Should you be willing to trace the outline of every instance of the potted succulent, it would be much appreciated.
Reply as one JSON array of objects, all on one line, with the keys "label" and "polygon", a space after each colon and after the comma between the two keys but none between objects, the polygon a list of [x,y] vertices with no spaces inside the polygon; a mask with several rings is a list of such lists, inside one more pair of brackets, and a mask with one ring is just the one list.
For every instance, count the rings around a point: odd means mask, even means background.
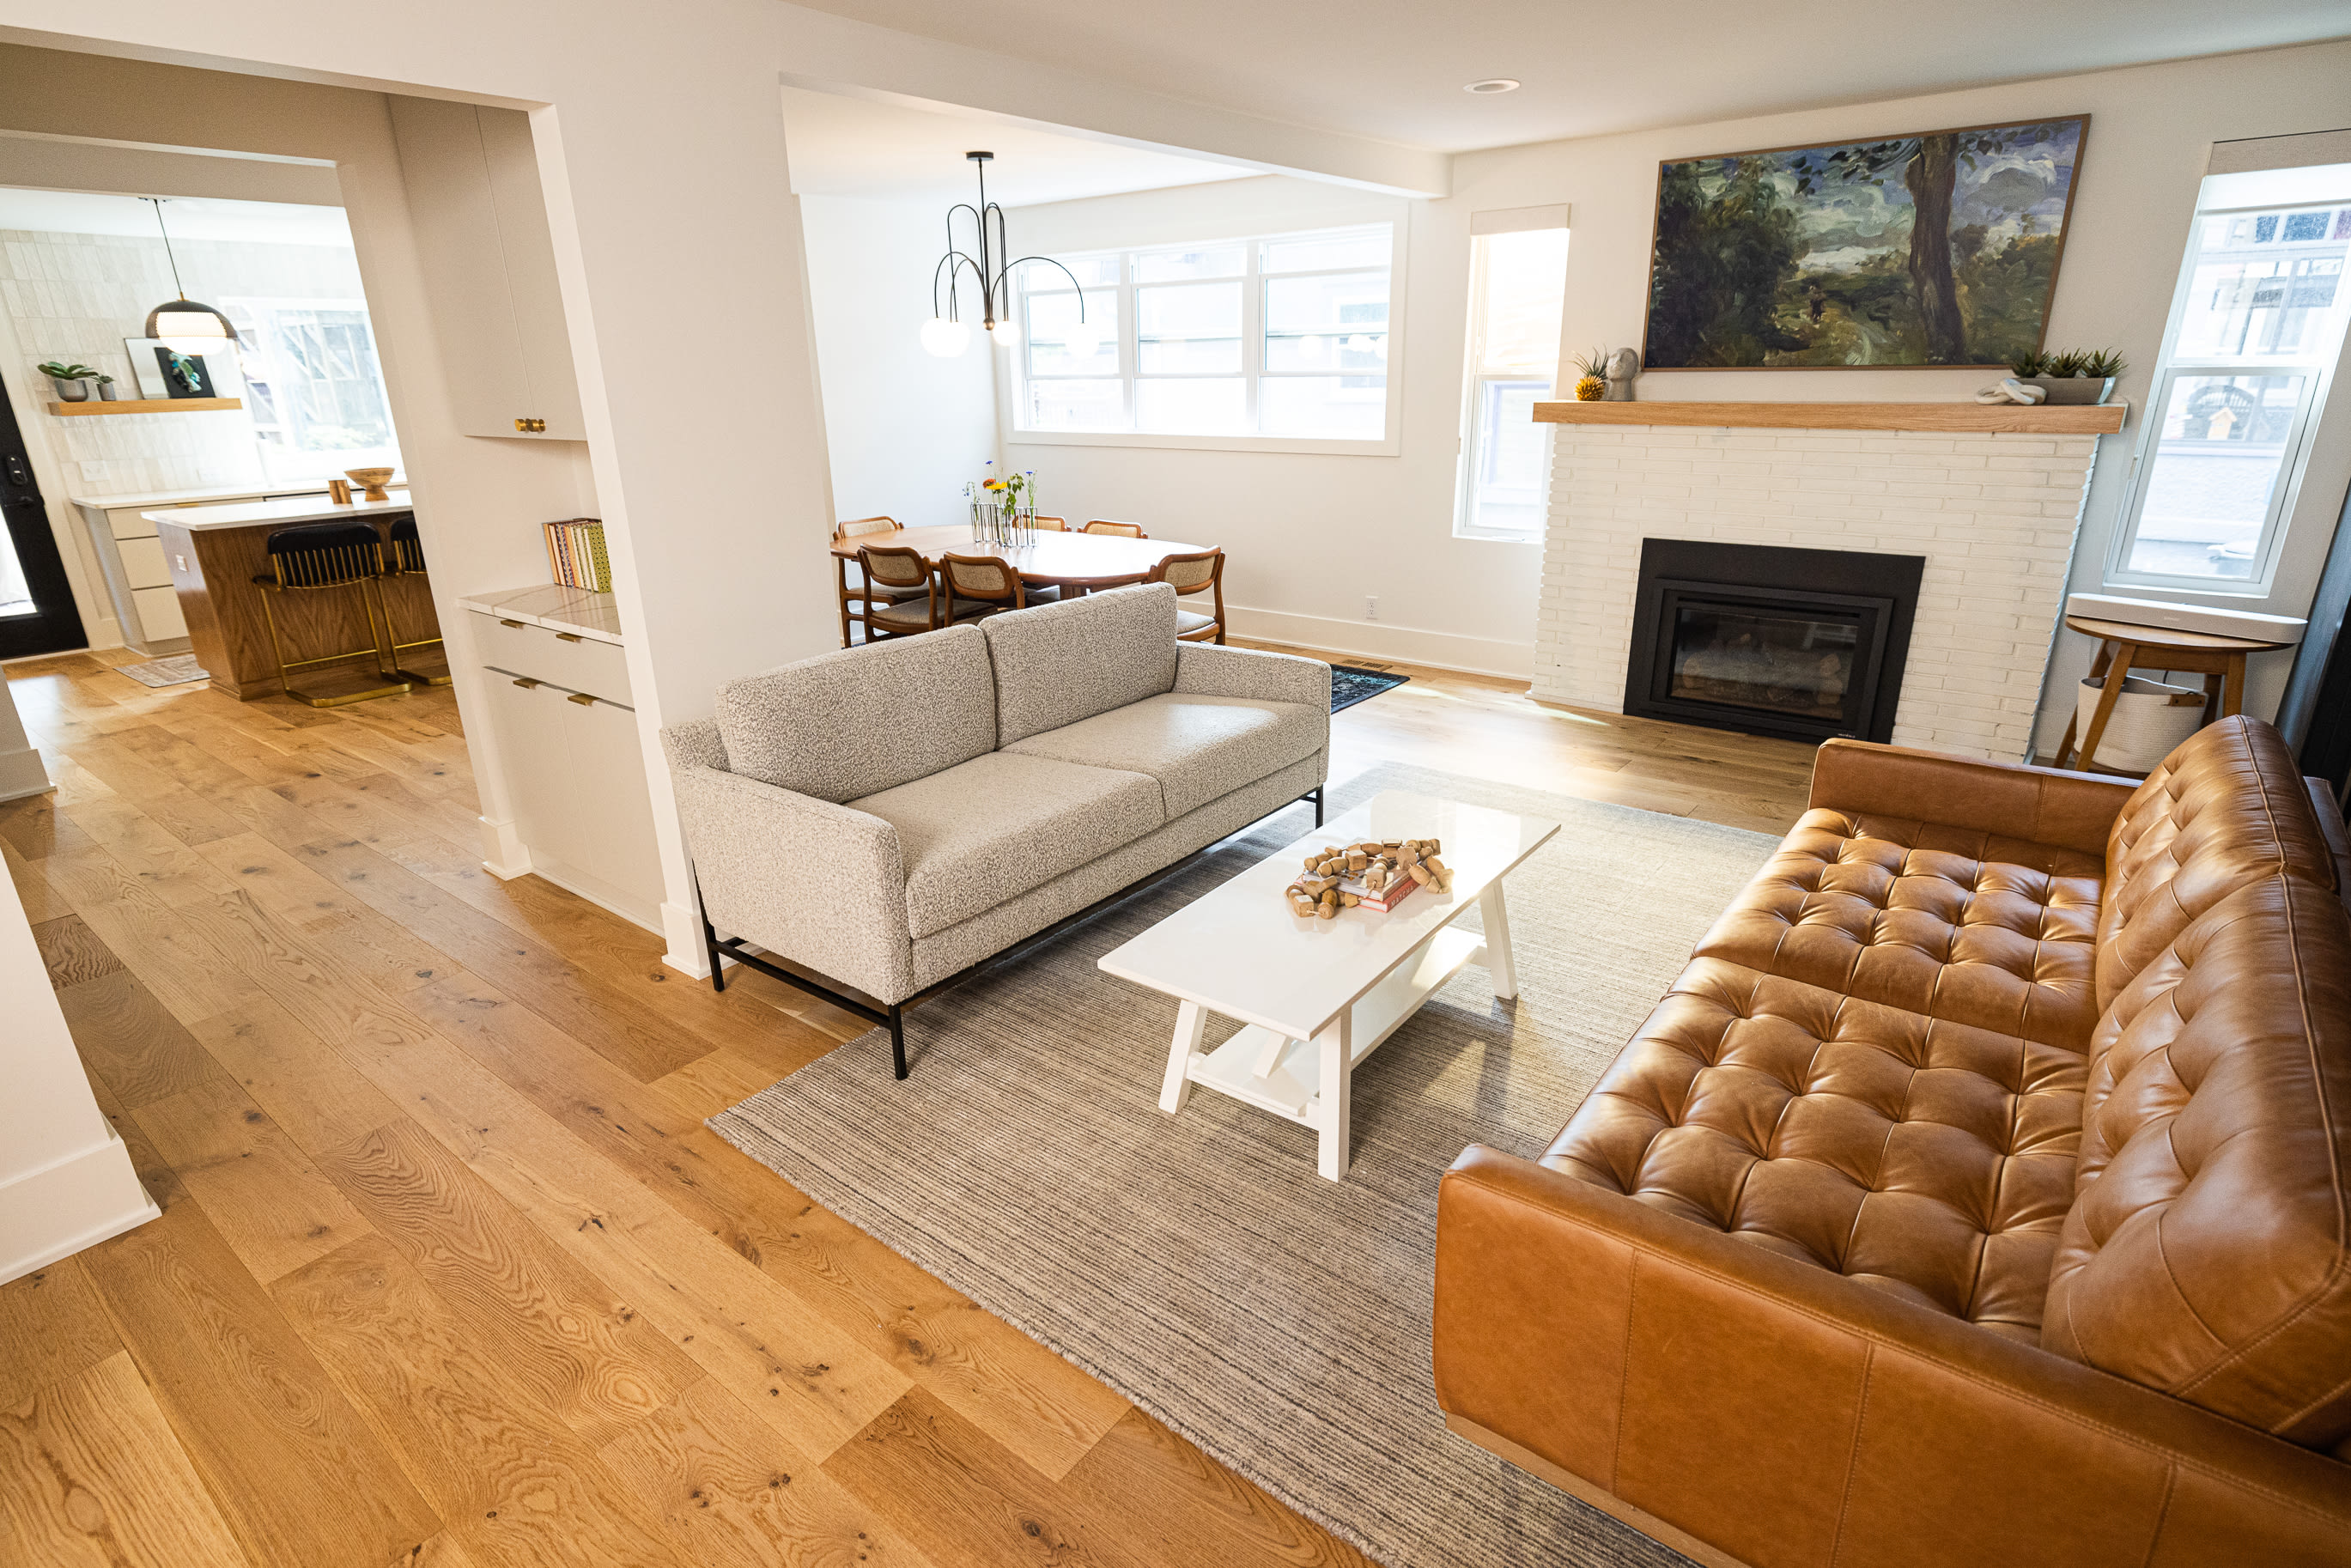
[{"label": "potted succulent", "polygon": [[111,375],[100,372],[91,378],[95,382],[98,400],[106,402],[119,401],[116,386],[116,380]]},{"label": "potted succulent", "polygon": [[2126,362],[2116,350],[2094,351],[2066,350],[2053,352],[2031,351],[2012,361],[2010,367],[2014,376],[2044,389],[2048,404],[2095,404],[2106,402],[2113,394],[2117,378],[2128,368]]},{"label": "potted succulent", "polygon": [[1605,348],[1597,348],[1586,354],[1574,357],[1573,361],[1578,372],[1578,378],[1573,384],[1575,401],[1602,401],[1606,393],[1609,354]]},{"label": "potted succulent", "polygon": [[41,363],[37,368],[50,378],[59,399],[64,402],[78,402],[89,400],[90,391],[88,382],[100,375],[95,368],[80,363],[53,361]]}]

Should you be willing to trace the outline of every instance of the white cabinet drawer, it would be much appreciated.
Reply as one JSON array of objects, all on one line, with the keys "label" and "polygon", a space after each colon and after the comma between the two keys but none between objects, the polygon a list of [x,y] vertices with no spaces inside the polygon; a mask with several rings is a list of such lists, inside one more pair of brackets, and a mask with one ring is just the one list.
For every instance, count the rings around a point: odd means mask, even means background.
[{"label": "white cabinet drawer", "polygon": [[189,633],[179,604],[176,588],[166,586],[135,589],[131,595],[145,638],[150,642],[185,636]]},{"label": "white cabinet drawer", "polygon": [[477,652],[486,665],[526,674],[570,691],[589,694],[624,706],[632,706],[622,647],[478,612],[471,612]]},{"label": "white cabinet drawer", "polygon": [[143,518],[141,514],[141,510],[154,508],[112,508],[106,512],[110,532],[117,540],[156,537],[157,525]]},{"label": "white cabinet drawer", "polygon": [[117,539],[118,552],[130,587],[138,590],[169,586],[172,579],[164,553],[157,538]]}]

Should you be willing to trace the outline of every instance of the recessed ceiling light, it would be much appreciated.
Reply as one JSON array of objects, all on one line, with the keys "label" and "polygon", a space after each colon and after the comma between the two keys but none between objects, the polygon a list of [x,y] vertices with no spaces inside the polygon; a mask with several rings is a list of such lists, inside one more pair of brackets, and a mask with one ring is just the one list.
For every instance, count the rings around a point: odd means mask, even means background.
[{"label": "recessed ceiling light", "polygon": [[1517,89],[1522,85],[1519,78],[1495,78],[1474,81],[1465,85],[1464,90],[1472,94],[1485,95],[1504,93]]}]

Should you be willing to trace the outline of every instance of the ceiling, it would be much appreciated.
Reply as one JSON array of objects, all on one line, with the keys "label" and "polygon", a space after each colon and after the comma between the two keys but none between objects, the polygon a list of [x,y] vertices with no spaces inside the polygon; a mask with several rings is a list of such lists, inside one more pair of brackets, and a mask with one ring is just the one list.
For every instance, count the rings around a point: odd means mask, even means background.
[{"label": "ceiling", "polygon": [[[353,246],[341,207],[211,198],[172,197],[164,202],[163,219],[173,240],[251,242],[329,246],[349,249]],[[154,207],[135,196],[0,186],[0,230],[160,237]]]},{"label": "ceiling", "polygon": [[950,113],[933,112],[849,97],[787,88],[784,91],[787,149],[794,193],[950,202],[973,200],[977,184],[966,152],[983,148],[998,154],[987,169],[988,195],[1008,207],[1246,177],[1250,170]]},{"label": "ceiling", "polygon": [[[795,3],[887,27],[1085,73],[1176,99],[1415,147],[1451,152],[1740,116],[2351,36],[2351,0],[2134,0],[2053,5],[2039,0],[1485,0],[1474,5],[1393,0],[799,0]],[[1466,94],[1465,83],[1499,75],[1522,79],[1521,90],[1488,97]]]}]

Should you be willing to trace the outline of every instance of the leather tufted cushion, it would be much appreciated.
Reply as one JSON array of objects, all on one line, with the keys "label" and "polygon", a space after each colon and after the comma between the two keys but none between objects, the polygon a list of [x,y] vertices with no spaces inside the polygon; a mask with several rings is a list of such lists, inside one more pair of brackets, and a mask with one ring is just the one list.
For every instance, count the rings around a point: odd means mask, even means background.
[{"label": "leather tufted cushion", "polygon": [[2082,851],[1935,824],[1817,808],[1805,813],[1773,859],[1715,924],[1696,952],[1929,1017],[2079,1051],[2095,1020],[2092,969],[2103,864]]},{"label": "leather tufted cushion", "polygon": [[2277,875],[2241,888],[2215,904],[2140,968],[2100,1021],[2085,1099],[2077,1198],[2054,1260],[2043,1347],[2313,1448],[2351,1447],[2351,1237],[2346,1237],[2346,1196],[2351,1196],[2351,921],[2336,896],[2302,878]]},{"label": "leather tufted cushion", "polygon": [[2238,716],[2200,729],[2173,752],[2129,798],[2110,830],[2107,852],[2108,881],[2098,929],[2097,1004],[2102,1009],[2194,918],[2241,887],[2282,872],[2329,888],[2336,886],[2333,852],[2311,806],[2298,766],[2276,729]]},{"label": "leather tufted cushion", "polygon": [[2037,1342],[2052,1256],[2073,1194],[2085,1062],[2078,1051],[1866,1001],[1714,957],[1696,958],[1556,1140],[1542,1163],[1596,1185],[2015,1339]]}]

